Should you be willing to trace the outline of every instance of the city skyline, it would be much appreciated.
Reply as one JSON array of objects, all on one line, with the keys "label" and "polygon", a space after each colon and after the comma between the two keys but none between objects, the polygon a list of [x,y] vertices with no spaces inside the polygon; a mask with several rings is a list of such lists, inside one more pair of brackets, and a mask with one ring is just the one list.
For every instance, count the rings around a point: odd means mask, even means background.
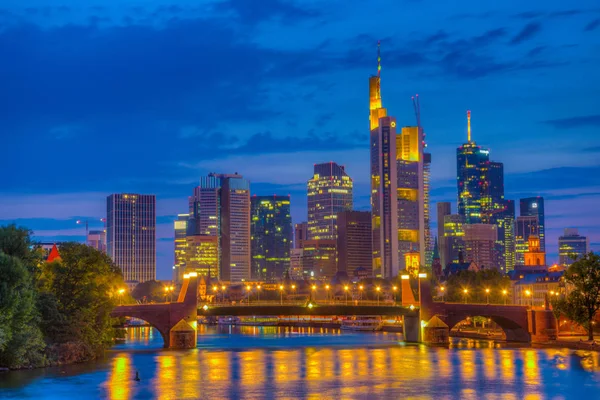
[{"label": "city skyline", "polygon": [[[206,173],[236,171],[252,182],[252,194],[290,193],[294,224],[306,220],[305,178],[311,175],[312,164],[331,161],[344,165],[354,180],[355,209],[369,211],[368,142],[364,80],[373,72],[376,39],[381,38],[385,103],[401,126],[415,125],[410,96],[419,92],[423,109],[422,121],[433,160],[431,167],[431,209],[439,201],[450,201],[456,210],[455,149],[466,140],[465,110],[472,109],[473,137],[505,165],[505,199],[516,200],[541,195],[545,200],[546,249],[551,261],[558,261],[558,238],[566,227],[575,227],[590,240],[591,248],[597,251],[600,239],[594,205],[600,198],[600,167],[595,160],[600,152],[600,140],[591,135],[600,124],[591,96],[600,86],[583,64],[572,61],[587,58],[593,66],[597,59],[586,52],[598,31],[590,0],[571,12],[554,4],[531,4],[530,13],[512,12],[510,4],[487,10],[483,5],[471,7],[472,16],[449,12],[444,24],[436,25],[437,17],[429,16],[419,28],[409,24],[402,32],[369,25],[347,37],[326,25],[326,17],[345,15],[350,23],[359,18],[355,4],[339,11],[329,7],[273,6],[262,16],[246,12],[232,2],[225,6],[234,14],[231,24],[218,29],[219,12],[204,17],[191,13],[178,22],[144,21],[139,15],[129,24],[151,40],[163,37],[170,41],[182,34],[197,32],[205,18],[213,22],[207,29],[226,31],[220,43],[206,49],[209,56],[222,48],[226,64],[234,54],[257,55],[275,63],[269,74],[263,72],[263,65],[254,65],[250,77],[228,69],[216,72],[195,66],[198,61],[176,45],[169,54],[175,64],[187,59],[195,75],[183,75],[204,85],[202,74],[221,74],[235,86],[227,96],[239,91],[236,107],[223,106],[212,118],[220,124],[202,124],[209,119],[193,116],[207,101],[193,107],[195,93],[183,89],[180,81],[141,92],[141,84],[154,77],[148,55],[132,54],[124,59],[150,69],[125,90],[148,98],[147,108],[161,110],[156,118],[129,108],[136,100],[130,96],[113,106],[107,99],[121,97],[118,87],[101,88],[92,81],[102,75],[100,69],[90,71],[90,80],[84,86],[90,93],[80,99],[63,97],[44,107],[26,91],[19,95],[11,85],[3,85],[14,104],[3,101],[1,129],[13,150],[0,163],[6,171],[32,140],[56,149],[49,167],[36,160],[8,177],[0,193],[0,222],[29,226],[40,241],[84,240],[84,229],[74,223],[78,219],[90,219],[90,230],[101,228],[105,195],[122,192],[157,194],[157,277],[170,279],[173,254],[173,221],[186,209],[186,197]],[[42,23],[19,8],[33,2],[21,1],[22,6],[10,7],[5,29],[0,35],[0,55],[11,54],[10,42],[32,50],[23,56],[2,58],[12,60],[5,67],[12,77],[38,47],[58,36],[70,49],[103,45],[92,37],[99,31],[134,45],[133,36],[115,22],[133,11],[108,4],[104,11],[81,9],[68,15],[53,10],[53,26],[41,32]],[[35,89],[48,88],[82,86],[82,77],[56,68],[76,59],[57,51],[46,70],[30,82]],[[261,37],[261,29],[295,32],[308,25],[315,26],[319,43],[306,39],[301,46],[285,52],[283,43]],[[239,49],[234,46],[235,27],[247,26],[260,44]],[[549,31],[555,20],[573,31],[572,36],[558,39]],[[545,85],[548,80],[576,75],[591,76],[585,84],[565,78],[555,89]],[[143,139],[144,162],[128,154],[127,147]],[[118,167],[95,167],[90,161],[109,158],[124,160]],[[274,100],[269,96],[278,96],[280,117],[266,111],[260,106]],[[95,61],[124,58],[125,54],[97,51]],[[186,112],[175,112],[167,102],[153,97],[174,97]],[[124,68],[110,63],[110,73],[121,79],[128,79]],[[460,31],[453,27],[452,18],[471,22],[468,31]],[[104,133],[108,139],[123,138],[121,148],[100,143]],[[33,25],[24,27],[9,19],[11,15],[23,17]],[[473,67],[458,55],[466,44]],[[131,113],[131,120],[117,119],[121,106]],[[493,27],[476,20],[486,15],[498,24]],[[310,81],[295,97],[288,96],[306,80]],[[280,83],[274,91],[265,77],[272,77]],[[420,43],[421,54],[401,43],[407,39],[414,48]],[[37,156],[37,150],[27,146],[34,159],[49,159]],[[419,71],[430,60],[435,60],[430,70]],[[244,88],[248,77],[260,83]],[[164,24],[162,31],[151,28],[152,24]],[[285,28],[277,19],[294,22]],[[443,42],[449,49],[444,53],[439,48]],[[84,105],[97,111],[81,112]],[[519,55],[527,55],[526,60],[518,64]],[[301,64],[291,68],[290,58]],[[91,16],[105,19],[90,23]],[[406,13],[416,12],[408,5]]]}]

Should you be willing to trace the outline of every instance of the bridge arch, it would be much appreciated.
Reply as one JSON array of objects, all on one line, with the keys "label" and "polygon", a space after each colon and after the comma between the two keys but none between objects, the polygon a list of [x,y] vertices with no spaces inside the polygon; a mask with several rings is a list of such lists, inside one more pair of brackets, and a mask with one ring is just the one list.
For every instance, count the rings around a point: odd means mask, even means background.
[{"label": "bridge arch", "polygon": [[523,342],[530,342],[530,336],[527,324],[523,325],[515,320],[505,315],[478,313],[473,313],[473,315],[466,314],[449,316],[436,315],[448,325],[448,329],[451,331],[456,325],[470,317],[472,318],[480,316],[491,319],[495,323],[501,328],[505,335],[505,339],[508,341]]},{"label": "bridge arch", "polygon": [[123,306],[112,312],[112,317],[123,317],[136,318],[145,321],[159,332],[163,340],[164,348],[170,348],[170,331],[171,329],[168,311],[149,313],[140,306]]}]

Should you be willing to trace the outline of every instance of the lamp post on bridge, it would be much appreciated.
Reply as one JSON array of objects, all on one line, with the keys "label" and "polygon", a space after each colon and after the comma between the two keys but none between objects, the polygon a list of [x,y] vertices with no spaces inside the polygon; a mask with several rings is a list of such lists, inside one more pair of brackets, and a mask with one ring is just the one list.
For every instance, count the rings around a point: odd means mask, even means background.
[{"label": "lamp post on bridge", "polygon": [[329,301],[329,293],[330,285],[328,284],[325,286],[326,290],[326,299],[328,303]]},{"label": "lamp post on bridge", "polygon": [[257,285],[257,301],[260,302],[260,293],[261,285]]},{"label": "lamp post on bridge", "polygon": [[468,289],[466,288],[463,289],[464,298],[464,302],[466,305],[467,301],[468,293]]},{"label": "lamp post on bridge", "polygon": [[119,298],[119,304],[122,305],[122,297],[125,291],[126,290],[122,288],[118,290]]},{"label": "lamp post on bridge", "polygon": [[394,297],[394,303],[397,303],[397,293],[398,287],[394,285],[392,289],[393,289]]},{"label": "lamp post on bridge", "polygon": [[380,301],[380,295],[381,287],[379,286],[376,287],[377,297],[377,304],[379,307]]},{"label": "lamp post on bridge", "polygon": [[442,302],[444,302],[445,291],[445,287],[443,286],[441,286],[440,289],[442,298]]},{"label": "lamp post on bridge", "polygon": [[348,292],[349,288],[348,285],[346,285],[344,286],[345,296],[345,305],[349,304],[348,303]]},{"label": "lamp post on bridge", "polygon": [[251,304],[250,303],[251,286],[249,285],[246,286],[247,292],[247,305]]},{"label": "lamp post on bridge", "polygon": [[485,289],[486,297],[486,303],[489,304],[489,297],[490,289],[488,288]]},{"label": "lamp post on bridge", "polygon": [[285,286],[281,285],[279,286],[280,294],[280,303],[282,306],[283,302],[283,298],[282,298],[284,287]]},{"label": "lamp post on bridge", "polygon": [[504,299],[504,305],[506,305],[507,301],[507,293],[508,293],[506,289],[503,289],[502,292]]}]

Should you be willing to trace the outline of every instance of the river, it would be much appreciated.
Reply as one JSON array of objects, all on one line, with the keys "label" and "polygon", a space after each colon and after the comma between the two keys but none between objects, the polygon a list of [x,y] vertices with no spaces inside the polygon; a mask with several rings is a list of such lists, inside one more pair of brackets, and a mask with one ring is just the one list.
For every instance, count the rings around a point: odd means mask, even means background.
[{"label": "river", "polygon": [[[409,397],[423,399],[600,399],[600,373],[598,353],[578,353],[568,350],[513,347],[486,341],[455,340],[449,348],[405,344],[398,333],[351,333],[325,329],[261,327],[212,327],[200,326],[197,350],[163,350],[161,336],[151,328],[129,328],[126,342],[113,347],[102,360],[88,364],[24,371],[14,371],[0,375],[0,398],[25,399],[107,398],[112,399],[191,399],[195,398],[216,399],[228,398],[261,399],[393,399]],[[133,380],[137,371],[141,381]]]}]

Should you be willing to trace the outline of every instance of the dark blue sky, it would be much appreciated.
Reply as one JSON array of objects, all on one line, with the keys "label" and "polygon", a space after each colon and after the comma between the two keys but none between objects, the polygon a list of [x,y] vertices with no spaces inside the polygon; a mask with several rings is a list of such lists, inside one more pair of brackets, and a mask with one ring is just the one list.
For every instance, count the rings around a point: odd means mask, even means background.
[{"label": "dark blue sky", "polygon": [[549,253],[556,253],[557,238],[565,227],[574,226],[590,237],[596,251],[600,246],[600,7],[598,0],[489,1],[347,0],[298,1],[268,0],[190,1],[137,1],[107,0],[83,6],[80,0],[4,0],[0,6],[0,126],[1,148],[0,223],[15,221],[32,229],[40,240],[83,240],[84,230],[74,223],[79,217],[97,220],[105,215],[105,195],[115,191],[150,193],[158,195],[158,278],[169,278],[172,261],[172,216],[187,209],[187,197],[200,176],[210,172],[238,172],[250,179],[255,194],[291,193],[294,221],[306,218],[305,185],[315,162],[335,161],[344,164],[355,182],[355,208],[368,210],[368,76],[376,71],[376,41],[382,40],[382,90],[385,107],[404,125],[415,124],[410,95],[420,93],[422,118],[433,159],[432,201],[455,201],[455,148],[466,139],[465,110],[472,109],[474,140],[491,149],[491,159],[505,163],[507,198],[538,195],[545,196]]}]

